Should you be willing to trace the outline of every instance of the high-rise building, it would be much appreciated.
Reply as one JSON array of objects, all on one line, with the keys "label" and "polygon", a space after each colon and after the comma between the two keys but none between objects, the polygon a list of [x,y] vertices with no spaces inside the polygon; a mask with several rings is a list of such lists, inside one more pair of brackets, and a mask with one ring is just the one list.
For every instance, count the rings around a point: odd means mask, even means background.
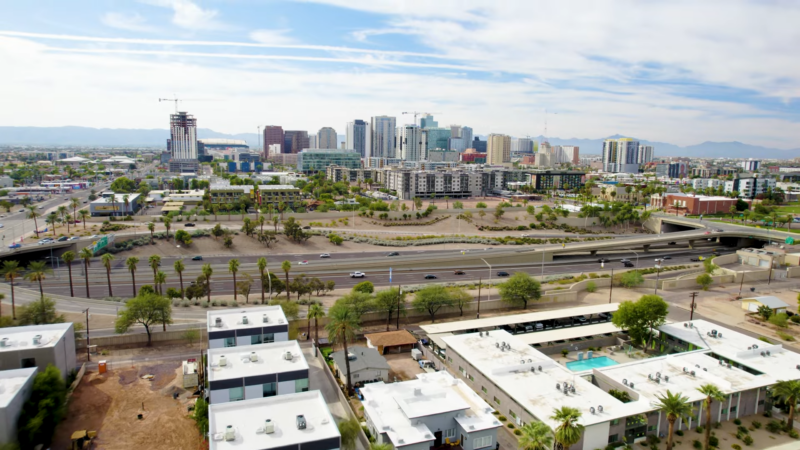
[{"label": "high-rise building", "polygon": [[396,118],[389,116],[373,116],[370,125],[370,131],[368,135],[369,143],[369,157],[395,158],[395,146]]},{"label": "high-rise building", "polygon": [[366,144],[367,140],[366,137],[368,124],[364,121],[359,119],[348,123],[346,129],[346,144],[341,148],[348,148],[359,152],[362,158],[366,158]]},{"label": "high-rise building", "polygon": [[311,149],[315,149],[319,148],[318,146],[317,135],[313,134],[309,134],[308,136],[309,142],[308,148]]},{"label": "high-rise building", "polygon": [[449,149],[449,140],[451,137],[451,132],[449,128],[436,127],[433,127],[422,130],[423,136],[423,140],[425,147],[426,153],[435,150],[445,150]]},{"label": "high-rise building", "polygon": [[450,127],[451,133],[451,137],[453,138],[457,138],[461,137],[461,130],[463,128],[459,125],[452,125],[451,123]]},{"label": "high-rise building", "polygon": [[469,147],[469,143],[473,140],[473,130],[471,127],[463,126],[465,127],[461,127],[461,132],[460,137],[463,141],[465,146],[465,149]]},{"label": "high-rise building", "polygon": [[284,132],[282,126],[265,126],[263,133],[263,142],[264,154],[265,158],[270,154],[269,150],[271,146],[276,144],[279,145],[279,153],[284,153]]},{"label": "high-rise building", "polygon": [[293,130],[286,130],[284,134],[284,153],[291,153],[296,154],[310,147],[309,137],[307,131]]},{"label": "high-rise building", "polygon": [[427,156],[423,145],[422,130],[415,125],[405,125],[397,128],[397,153],[400,158],[406,161],[420,161],[425,160]]},{"label": "high-rise building", "polygon": [[463,138],[460,137],[456,138],[450,138],[448,141],[448,149],[452,151],[458,152],[462,152],[466,150],[467,142]]},{"label": "high-rise building", "polygon": [[637,161],[639,150],[639,142],[630,138],[620,138],[618,139],[608,139],[604,141],[602,158],[603,168],[604,172],[619,173],[637,173],[639,168]]},{"label": "high-rise building", "polygon": [[579,165],[580,163],[579,146],[561,146],[562,151],[565,159],[563,162],[569,163],[575,165]]},{"label": "high-rise building", "polygon": [[759,170],[760,162],[759,160],[753,160],[752,158],[745,161],[742,161],[740,164],[744,171],[750,171],[750,172]]},{"label": "high-rise building", "polygon": [[636,160],[637,164],[646,164],[653,161],[654,155],[654,151],[653,146],[643,145],[638,145],[638,151]]},{"label": "high-rise building", "polygon": [[479,137],[474,137],[473,142],[472,140],[471,148],[475,149],[477,153],[486,153],[487,151],[487,143],[486,141],[482,141]]},{"label": "high-rise building", "polygon": [[314,148],[325,149],[337,149],[337,135],[335,129],[328,127],[324,127],[319,130],[316,137],[317,141],[317,146]]},{"label": "high-rise building", "polygon": [[511,140],[508,135],[498,134],[489,134],[487,141],[487,164],[496,164],[509,163],[510,161],[511,147]]},{"label": "high-rise building", "polygon": [[179,113],[170,115],[170,128],[171,136],[169,146],[173,160],[197,160],[197,138],[196,119],[191,115],[185,112],[177,112]]},{"label": "high-rise building", "polygon": [[529,138],[516,138],[512,140],[511,145],[511,149],[512,153],[534,153],[534,141]]},{"label": "high-rise building", "polygon": [[426,114],[420,118],[420,128],[424,129],[427,128],[433,128],[438,127],[438,122],[434,120],[433,116],[428,114]]}]

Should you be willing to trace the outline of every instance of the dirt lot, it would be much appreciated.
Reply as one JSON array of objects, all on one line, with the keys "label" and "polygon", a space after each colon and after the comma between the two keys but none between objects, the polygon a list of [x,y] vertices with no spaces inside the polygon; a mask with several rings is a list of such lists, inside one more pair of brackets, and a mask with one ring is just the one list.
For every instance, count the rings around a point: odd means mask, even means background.
[{"label": "dirt lot", "polygon": [[417,374],[424,373],[424,372],[419,366],[418,362],[412,359],[410,353],[398,353],[393,354],[388,354],[384,355],[385,358],[390,367],[389,376],[390,381],[394,380],[394,377],[397,377],[398,381],[402,381],[415,379]]},{"label": "dirt lot", "polygon": [[[179,362],[152,366],[133,367],[104,373],[87,372],[71,399],[65,421],[60,424],[56,431],[53,448],[60,449],[69,448],[71,432],[82,429],[97,430],[98,434],[93,449],[132,449],[137,448],[160,449],[200,449],[201,438],[194,422],[187,415],[187,406],[194,401],[188,397],[192,393],[180,388]],[[153,375],[153,380],[142,380],[141,375]],[[176,401],[172,397],[174,391],[181,395]],[[143,419],[138,419],[137,414],[143,414]]]}]

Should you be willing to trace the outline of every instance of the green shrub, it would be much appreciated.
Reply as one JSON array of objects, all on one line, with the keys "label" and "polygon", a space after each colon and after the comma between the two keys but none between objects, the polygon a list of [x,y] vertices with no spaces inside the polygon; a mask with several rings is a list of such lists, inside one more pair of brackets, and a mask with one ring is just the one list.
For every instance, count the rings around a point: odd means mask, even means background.
[{"label": "green shrub", "polygon": [[681,430],[678,430],[674,433],[679,436],[683,436],[684,434],[685,433]]},{"label": "green shrub", "polygon": [[709,439],[709,445],[713,447],[718,447],[719,445],[719,439],[715,436],[712,435]]},{"label": "green shrub", "polygon": [[177,307],[180,306],[180,300],[176,299],[172,301],[174,302],[172,303],[173,307]]},{"label": "green shrub", "polygon": [[790,317],[790,320],[794,323],[800,323],[800,315],[795,314]]},{"label": "green shrub", "polygon": [[565,358],[568,355],[569,351],[568,349],[562,349],[561,353]]},{"label": "green shrub", "polygon": [[204,300],[201,302],[201,306],[204,308],[208,308],[209,306],[209,305],[208,301]]},{"label": "green shrub", "polygon": [[219,304],[222,307],[226,307],[228,306],[228,302],[225,300],[221,300],[220,299]]},{"label": "green shrub", "polygon": [[721,423],[720,422],[716,422],[715,424],[714,422],[714,427],[715,429],[719,429],[721,427]]},{"label": "green shrub", "polygon": [[781,314],[776,314],[769,317],[768,322],[778,327],[783,328],[788,328],[788,315],[784,313],[779,313]]},{"label": "green shrub", "polygon": [[770,420],[772,421],[768,422],[765,428],[768,431],[775,434],[779,434],[780,432],[783,428],[782,424],[778,421],[776,420]]},{"label": "green shrub", "polygon": [[591,281],[586,284],[586,291],[591,293],[596,292],[597,288],[596,283]]},{"label": "green shrub", "polygon": [[521,436],[522,435],[522,431],[518,429],[515,429],[513,433],[518,436]]},{"label": "green shrub", "polygon": [[742,450],[742,448],[739,444],[735,444],[735,443],[731,445],[731,446],[733,450]]},{"label": "green shrub", "polygon": [[186,307],[190,307],[191,305],[191,304],[188,300],[184,300],[181,302],[181,306]]},{"label": "green shrub", "polygon": [[749,432],[746,427],[739,425],[737,428],[737,433],[742,433],[740,434],[745,435],[749,434]]},{"label": "green shrub", "polygon": [[703,433],[704,431],[704,427],[702,426],[697,426],[695,429],[696,432],[699,433]]},{"label": "green shrub", "polygon": [[498,415],[498,420],[505,422],[508,419],[505,416],[501,415],[499,417]]},{"label": "green shrub", "polygon": [[795,341],[795,338],[792,336],[779,330],[776,330],[776,332],[780,338],[784,340],[785,341]]},{"label": "green shrub", "polygon": [[740,424],[742,423],[740,419],[737,418],[733,420],[734,424],[738,426],[738,425],[742,425]]},{"label": "green shrub", "polygon": [[646,442],[651,445],[656,444],[656,445],[660,443],[661,441],[659,437],[653,434],[649,435],[648,435],[646,439]]},{"label": "green shrub", "polygon": [[772,344],[772,342],[767,338],[763,336],[759,336],[758,339],[761,341],[765,342],[769,344]]},{"label": "green shrub", "polygon": [[693,440],[692,445],[694,449],[702,449],[702,443],[698,440]]},{"label": "green shrub", "polygon": [[761,422],[753,420],[752,425],[755,429],[760,429],[762,425]]},{"label": "green shrub", "polygon": [[508,423],[507,426],[510,429],[514,429],[515,427],[513,423]]},{"label": "green shrub", "polygon": [[799,435],[797,431],[794,429],[790,429],[792,430],[789,430],[788,434],[791,438],[796,439],[797,439]]},{"label": "green shrub", "polygon": [[751,435],[745,435],[743,439],[743,443],[748,446],[750,446],[753,444],[754,440]]}]

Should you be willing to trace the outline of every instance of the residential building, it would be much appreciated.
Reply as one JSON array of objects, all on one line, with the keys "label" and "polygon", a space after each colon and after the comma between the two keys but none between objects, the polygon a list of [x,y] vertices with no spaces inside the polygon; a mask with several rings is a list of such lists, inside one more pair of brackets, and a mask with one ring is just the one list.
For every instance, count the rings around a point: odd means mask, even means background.
[{"label": "residential building", "polygon": [[476,136],[473,140],[471,147],[472,148],[476,150],[476,152],[481,153],[486,153],[487,151],[488,146],[487,145],[487,141],[484,141],[480,140],[480,138]]},{"label": "residential building", "polygon": [[460,155],[463,154],[455,150],[451,151],[434,150],[428,152],[427,156],[427,160],[433,162],[458,162],[460,159]]},{"label": "residential building", "polygon": [[209,404],[217,404],[309,391],[309,367],[297,340],[259,344],[249,345],[244,349],[210,348],[207,353],[209,367],[207,371]]},{"label": "residential building", "polygon": [[197,145],[198,159],[202,162],[209,162],[213,160],[214,154],[218,154],[224,158],[222,155],[234,155],[242,151],[247,152],[249,151],[249,147],[245,140],[208,138],[210,139],[197,139]]},{"label": "residential building", "polygon": [[140,209],[141,194],[137,193],[121,194],[113,194],[100,196],[89,204],[89,211],[92,217],[105,216],[119,216],[132,215]]},{"label": "residential building", "polygon": [[296,393],[243,401],[209,405],[208,411],[209,427],[209,450],[338,450],[342,447],[340,434],[337,425],[320,390]]},{"label": "residential building", "polygon": [[434,128],[438,127],[438,122],[434,120],[433,116],[429,114],[424,114],[420,119],[420,128],[424,129],[429,128]]},{"label": "residential building", "polygon": [[344,148],[348,148],[352,149],[360,154],[362,159],[368,156],[366,151],[368,123],[362,120],[357,120],[347,123],[346,132],[346,143]]},{"label": "residential building", "polygon": [[691,172],[691,176],[695,177],[699,177],[705,179],[709,179],[712,175],[712,169],[707,167],[694,167]]},{"label": "residential building", "polygon": [[535,170],[529,172],[527,183],[534,189],[542,191],[554,189],[579,189],[583,187],[585,183],[585,173],[580,171]]},{"label": "residential building", "polygon": [[256,202],[259,206],[272,206],[276,211],[281,203],[285,204],[291,208],[299,207],[303,197],[300,189],[292,185],[259,185],[255,191],[257,195]]},{"label": "residential building", "polygon": [[568,163],[576,166],[580,165],[580,161],[579,146],[561,146],[562,152],[564,156],[564,163]]},{"label": "residential building", "polygon": [[460,165],[458,162],[446,161],[403,161],[397,165],[401,168],[428,171],[432,171],[439,170],[456,168]]},{"label": "residential building", "polygon": [[280,306],[261,306],[242,310],[231,309],[207,312],[208,348],[243,347],[265,343],[288,341],[288,323]]},{"label": "residential building", "polygon": [[366,343],[369,348],[376,348],[380,354],[393,353],[410,352],[415,346],[417,342],[416,338],[408,330],[402,330],[365,334]]},{"label": "residential building", "polygon": [[646,164],[654,160],[654,151],[653,146],[647,145],[641,145],[641,143],[638,147],[638,151],[636,159],[636,163],[641,165]]},{"label": "residential building", "polygon": [[690,215],[711,214],[723,213],[728,215],[731,207],[737,205],[737,199],[732,199],[728,197],[712,196],[698,196],[680,193],[668,193],[651,199],[651,206],[655,208],[663,208],[666,213],[673,213],[677,212]]},{"label": "residential building", "polygon": [[786,313],[789,305],[777,297],[773,296],[759,296],[755,297],[743,298],[741,305],[742,309],[752,312],[758,312],[759,308],[766,307],[770,308],[773,314],[777,314]]},{"label": "residential building", "polygon": [[725,193],[739,192],[739,198],[754,199],[761,194],[766,194],[768,190],[772,190],[776,188],[777,182],[773,179],[767,178],[747,177],[734,177],[734,179],[729,181],[725,181]]},{"label": "residential building", "polygon": [[417,125],[405,125],[397,128],[396,137],[397,141],[396,150],[396,155],[401,159],[405,161],[418,161],[425,160],[427,155],[423,144],[422,131]]},{"label": "residential building", "polygon": [[[355,387],[360,387],[366,384],[381,381],[390,383],[389,374],[390,367],[384,357],[375,349],[355,345],[348,347],[347,356],[343,350],[335,352],[330,355],[334,363],[334,373],[344,386],[347,384],[347,368],[349,362],[349,366],[351,377],[351,381]],[[345,362],[345,358],[350,361]]]},{"label": "residential building", "polygon": [[278,154],[270,153],[268,160],[277,164],[284,166],[295,166],[297,163],[297,154],[285,153]]},{"label": "residential building", "polygon": [[371,168],[375,168],[379,169],[385,167],[393,166],[397,166],[403,162],[400,158],[389,158],[375,157],[371,157],[366,160],[366,167]]},{"label": "residential building", "polygon": [[503,424],[492,414],[494,410],[462,381],[443,371],[417,375],[417,379],[389,384],[381,382],[366,385],[360,391],[364,397],[363,403],[366,426],[378,444],[390,444],[393,448],[405,450],[426,450],[447,445],[457,445],[462,449],[478,450],[483,449],[490,450],[497,447],[497,429]]},{"label": "residential building", "polygon": [[448,128],[430,127],[422,130],[423,136],[423,140],[426,153],[435,150],[449,150],[449,140],[451,137],[451,130]]},{"label": "residential building", "polygon": [[199,160],[180,160],[170,159],[168,162],[168,170],[173,173],[196,172],[199,170]]},{"label": "residential building", "polygon": [[510,158],[510,138],[508,135],[498,134],[489,134],[487,141],[487,164],[497,164],[510,163],[511,159]]},{"label": "residential building", "polygon": [[356,169],[361,167],[361,158],[360,154],[351,149],[343,150],[342,149],[305,149],[298,154],[297,165],[297,172],[308,173],[324,172],[329,165],[336,165]]},{"label": "residential building", "polygon": [[307,131],[295,130],[286,130],[284,134],[284,143],[283,152],[295,154],[300,153],[302,150],[310,147],[309,137]]},{"label": "residential building", "polygon": [[758,171],[758,170],[760,166],[760,160],[754,160],[751,158],[749,159],[741,162],[740,165],[743,169],[744,171],[749,172],[753,172]]},{"label": "residential building", "polygon": [[8,444],[16,441],[17,431],[17,425],[26,401],[29,399],[32,391],[34,379],[37,373],[37,367],[26,368],[0,371],[0,445]]},{"label": "residential building", "polygon": [[362,183],[371,178],[377,184],[380,171],[376,169],[366,168],[352,169],[345,167],[335,165],[327,166],[326,173],[327,178],[335,183],[341,181],[348,183],[361,181]]},{"label": "residential building", "polygon": [[686,178],[687,167],[686,163],[680,162],[675,162],[673,163],[664,163],[656,165],[656,177],[681,178]]},{"label": "residential building", "polygon": [[331,127],[322,127],[317,134],[317,146],[314,148],[325,149],[338,149],[337,141],[338,141],[336,130]]},{"label": "residential building", "polygon": [[396,158],[395,148],[396,140],[395,136],[396,128],[396,118],[389,116],[373,116],[371,119],[367,145],[369,152],[367,156],[371,157]]},{"label": "residential building", "polygon": [[616,173],[620,172],[625,173],[637,173],[639,169],[639,165],[637,162],[639,151],[639,142],[630,138],[620,138],[618,139],[606,139],[604,142],[602,158],[603,166],[603,171],[607,172]]},{"label": "residential building", "polygon": [[73,323],[67,323],[10,327],[0,329],[0,366],[3,370],[35,368],[42,372],[51,364],[58,368],[65,380],[77,366],[76,357],[76,347]]},{"label": "residential building", "polygon": [[197,160],[197,134],[196,119],[191,115],[185,112],[177,112],[179,113],[170,115],[170,139],[168,144],[171,154],[171,158],[175,160]]},{"label": "residential building", "polygon": [[724,187],[724,181],[716,178],[697,178],[691,180],[694,189],[699,190],[709,188],[716,189],[720,187]]},{"label": "residential building", "polygon": [[534,153],[534,141],[529,138],[513,138],[511,142],[511,153]]},{"label": "residential building", "polygon": [[266,158],[271,154],[267,150],[274,149],[273,145],[277,145],[277,153],[287,153],[284,148],[285,140],[284,132],[282,126],[269,125],[264,127],[263,136],[263,147],[265,152],[264,157]]},{"label": "residential building", "polygon": [[418,197],[423,198],[428,198],[432,195],[437,198],[447,196],[453,198],[465,198],[484,194],[482,173],[461,171],[441,172],[434,172],[395,168],[393,169],[383,169],[382,181],[385,188],[395,191],[401,199],[408,200]]}]

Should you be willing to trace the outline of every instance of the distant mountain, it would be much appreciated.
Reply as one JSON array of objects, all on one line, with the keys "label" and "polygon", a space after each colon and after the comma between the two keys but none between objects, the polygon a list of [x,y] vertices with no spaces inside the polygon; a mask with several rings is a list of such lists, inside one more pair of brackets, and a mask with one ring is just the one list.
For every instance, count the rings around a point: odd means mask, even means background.
[{"label": "distant mountain", "polygon": [[[170,136],[167,129],[103,129],[67,126],[69,127],[0,127],[0,145],[69,146],[124,147],[166,147],[166,140]],[[709,142],[683,147],[668,143],[640,140],[641,143],[654,146],[656,156],[677,156],[745,158],[765,158],[788,159],[800,156],[800,149],[785,150],[752,145],[739,142]],[[601,154],[604,139],[626,137],[618,135],[614,135],[599,139],[563,138],[551,137],[547,140],[554,145],[575,145],[580,146],[582,154]],[[255,133],[225,134],[201,127],[198,131],[198,138],[219,138],[244,140],[253,148],[261,146],[259,136]],[[339,142],[345,141],[345,135],[337,135]],[[542,136],[532,138],[538,141],[543,140]],[[480,137],[485,140],[485,136],[475,135]]]}]

